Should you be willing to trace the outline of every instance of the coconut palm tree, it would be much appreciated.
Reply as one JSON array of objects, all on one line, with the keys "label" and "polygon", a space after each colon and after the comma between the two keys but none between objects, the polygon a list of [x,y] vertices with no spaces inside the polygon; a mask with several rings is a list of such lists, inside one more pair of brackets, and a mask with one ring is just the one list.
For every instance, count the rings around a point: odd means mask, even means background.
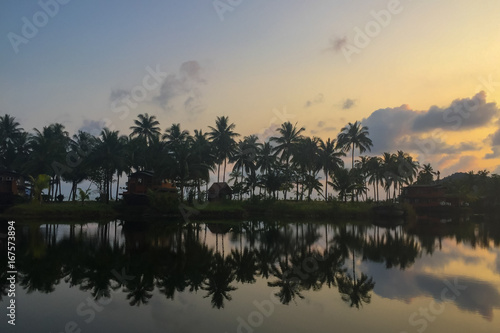
[{"label": "coconut palm tree", "polygon": [[420,184],[431,184],[434,180],[434,175],[436,175],[436,173],[430,163],[426,163],[428,164],[423,164],[422,169],[418,174],[417,183]]},{"label": "coconut palm tree", "polygon": [[[293,149],[303,137],[301,134],[306,129],[303,127],[297,129],[297,124],[294,125],[290,122],[285,122],[277,130],[280,136],[270,138],[270,141],[274,142],[278,145],[274,147],[274,151],[276,154],[280,154],[280,160],[285,166],[286,170],[289,170],[289,164]],[[285,201],[286,199],[286,191],[284,194]]]},{"label": "coconut palm tree", "polygon": [[111,192],[111,184],[113,175],[119,166],[123,164],[125,144],[126,140],[124,136],[120,136],[118,131],[112,131],[105,127],[101,132],[100,138],[98,138],[97,146],[96,147],[93,162],[95,167],[102,167],[104,174],[104,190],[102,194],[105,195],[105,202],[109,203]]},{"label": "coconut palm tree", "polygon": [[187,130],[181,130],[180,124],[173,124],[162,137],[166,142],[167,147],[173,158],[174,162],[174,174],[171,176],[177,181],[180,186],[181,197],[181,201],[183,201],[184,193],[184,188],[189,176],[190,171],[189,167],[192,139]]},{"label": "coconut palm tree", "polygon": [[351,167],[354,168],[354,152],[356,148],[359,150],[360,154],[364,153],[366,151],[371,151],[371,147],[373,146],[372,140],[368,137],[369,133],[368,131],[368,127],[362,126],[357,120],[354,124],[350,123],[345,127],[341,128],[341,132],[338,136],[337,141],[337,146],[345,152],[351,151],[352,155],[352,163]]},{"label": "coconut palm tree", "polygon": [[[256,163],[257,157],[261,144],[257,142],[259,138],[255,135],[251,135],[245,137],[243,141],[239,141],[237,145],[234,153],[230,160],[233,164],[234,162],[233,171],[239,170],[243,179],[245,171],[249,175],[250,173],[255,174],[256,168]],[[235,182],[238,182],[237,178]]]},{"label": "coconut palm tree", "polygon": [[345,156],[345,153],[336,149],[336,140],[331,140],[329,137],[326,142],[320,139],[319,142],[319,160],[321,164],[323,171],[325,175],[325,200],[328,200],[328,181],[330,173],[340,167],[344,167],[344,163],[340,156]]},{"label": "coconut palm tree", "polygon": [[6,114],[4,116],[0,116],[0,165],[8,169],[11,168],[13,163],[16,156],[16,148],[17,142],[19,138],[23,132],[23,129],[19,127],[21,125],[14,119],[16,118]]},{"label": "coconut palm tree", "polygon": [[148,145],[154,138],[159,136],[161,132],[160,131],[159,123],[156,119],[156,116],[149,116],[147,112],[144,114],[138,114],[138,119],[134,120],[135,126],[131,126],[132,133],[130,135],[131,138],[136,136],[142,139],[146,140]]},{"label": "coconut palm tree", "polygon": [[347,201],[347,196],[353,192],[354,186],[352,174],[353,171],[348,170],[344,168],[338,168],[331,173],[332,180],[331,184],[335,190],[339,192],[339,198],[345,202]]},{"label": "coconut palm tree", "polygon": [[196,183],[198,194],[198,200],[201,200],[201,183],[202,181],[208,184],[210,177],[210,172],[214,170],[215,162],[215,157],[213,153],[213,148],[208,138],[208,134],[203,132],[202,130],[194,130],[194,135],[192,141],[190,159],[190,173],[196,181]]},{"label": "coconut palm tree", "polygon": [[224,163],[223,178],[224,183],[225,181],[226,167],[227,159],[232,156],[233,151],[234,152],[236,143],[234,138],[238,137],[240,135],[234,131],[235,127],[234,123],[229,124],[229,120],[227,116],[217,116],[215,127],[209,126],[212,131],[207,134],[209,134],[209,138],[212,142],[214,146],[214,150],[218,163],[218,176],[217,180],[219,183],[220,177],[220,167],[222,163]]}]

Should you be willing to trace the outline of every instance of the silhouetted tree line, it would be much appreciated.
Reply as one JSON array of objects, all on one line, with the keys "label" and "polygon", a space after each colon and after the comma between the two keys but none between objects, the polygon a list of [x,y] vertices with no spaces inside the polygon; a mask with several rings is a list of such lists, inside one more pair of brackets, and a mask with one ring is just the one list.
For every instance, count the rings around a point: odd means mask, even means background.
[{"label": "silhouetted tree line", "polygon": [[[429,163],[422,166],[407,153],[400,151],[393,153],[386,152],[379,156],[361,156],[355,161],[355,150],[361,154],[371,150],[372,144],[367,127],[358,122],[350,123],[342,129],[336,138],[324,140],[303,135],[305,128],[289,122],[283,123],[276,131],[276,135],[261,143],[256,135],[250,135],[238,140],[239,135],[235,130],[236,126],[225,116],[216,117],[215,126],[208,126],[209,131],[195,130],[193,134],[181,128],[181,124],[173,124],[162,133],[155,115],[138,114],[130,130],[129,136],[105,127],[97,136],[80,130],[71,137],[62,124],[56,123],[27,133],[11,115],[0,116],[0,168],[14,170],[34,179],[43,174],[50,176],[49,198],[62,197],[61,180],[73,184],[67,200],[76,200],[78,185],[85,180],[94,183],[105,201],[119,197],[120,176],[142,170],[154,171],[156,178],[169,180],[177,185],[180,190],[182,200],[188,191],[190,199],[204,200],[206,194],[203,188],[208,185],[211,173],[215,173],[218,181],[226,181],[227,164],[232,168],[229,180],[237,196],[266,197],[286,199],[289,192],[295,193],[295,200],[311,199],[313,194],[326,200],[333,198],[329,191],[329,186],[336,191],[340,200],[368,200],[368,188],[373,186],[372,200],[397,199],[402,186],[413,184],[430,184],[440,179],[439,172],[435,172]],[[487,176],[479,173],[470,183],[461,183],[453,190],[468,197],[487,196],[492,203],[498,204],[498,196],[494,189],[498,184],[498,175]],[[349,169],[345,168],[342,157],[351,152],[351,164]],[[478,186],[482,189],[478,192],[474,186]],[[385,193],[380,194],[380,187]]]}]

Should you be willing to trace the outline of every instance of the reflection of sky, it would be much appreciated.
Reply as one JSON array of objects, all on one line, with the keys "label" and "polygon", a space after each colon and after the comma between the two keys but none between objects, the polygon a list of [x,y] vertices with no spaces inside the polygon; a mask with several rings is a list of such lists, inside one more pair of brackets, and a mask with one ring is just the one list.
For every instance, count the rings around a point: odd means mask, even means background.
[{"label": "reflection of sky", "polygon": [[[445,280],[452,282],[457,278],[459,284],[467,287],[455,301],[443,302],[446,309],[425,332],[491,332],[500,325],[500,273],[498,269],[500,253],[499,248],[475,249],[445,238],[442,242],[442,248],[429,255],[418,257],[413,265],[406,270],[386,269],[384,263],[361,261],[361,256],[357,254],[356,275],[363,273],[375,280],[375,287],[372,293],[371,304],[365,304],[358,310],[343,302],[339,293],[335,287],[330,289],[325,285],[318,291],[302,291],[305,299],[285,305],[275,305],[271,316],[265,317],[263,323],[255,328],[255,332],[416,332],[415,327],[408,328],[408,319],[410,315],[428,306],[431,300],[440,301],[441,293],[446,286]],[[275,277],[271,276],[268,281],[259,277],[254,284],[230,283],[238,289],[231,293],[232,300],[226,301],[224,309],[219,310],[211,307],[210,298],[203,298],[208,293],[202,289],[197,292],[176,291],[173,299],[169,299],[156,288],[149,303],[138,307],[130,305],[123,291],[112,292],[112,302],[96,315],[96,319],[89,323],[83,322],[86,317],[78,316],[76,309],[80,303],[86,301],[90,294],[75,287],[71,288],[63,279],[53,293],[45,294],[35,292],[28,294],[18,285],[19,322],[17,330],[27,332],[61,332],[68,321],[75,321],[84,332],[140,332],[236,332],[241,319],[247,321],[250,315],[256,311],[255,302],[266,302],[277,289],[268,286],[268,282],[275,281]],[[221,253],[223,242],[226,256],[241,246],[239,236],[231,232],[217,236],[209,231],[205,235],[203,226],[200,232],[200,242],[206,239],[207,246]],[[95,238],[98,234],[98,225],[90,223],[81,227],[84,237]],[[57,241],[69,237],[69,226],[59,225],[56,230]],[[313,247],[325,244],[324,225],[317,230],[322,235]],[[288,236],[295,240],[295,225],[287,229]],[[9,332],[5,321],[0,321],[0,332]],[[352,269],[352,257],[348,256],[345,264],[348,271]],[[109,227],[110,241],[114,239],[114,223]],[[124,241],[120,226],[116,234],[120,242]],[[242,247],[248,247],[250,243],[243,234]],[[333,227],[328,230],[330,240],[335,234]],[[76,225],[76,235],[80,230],[80,226]],[[43,225],[40,234],[46,234]],[[255,246],[260,246],[257,239]],[[0,302],[2,309],[5,303]]]},{"label": "reflection of sky", "polygon": [[384,265],[371,262],[362,262],[361,269],[364,273],[370,276],[377,282],[374,291],[377,295],[385,298],[402,300],[406,303],[411,303],[415,298],[423,296],[432,297],[437,301],[441,301],[441,293],[447,286],[444,281],[452,283],[456,278],[458,285],[466,287],[454,301],[455,305],[462,310],[479,313],[488,320],[492,320],[494,309],[500,309],[500,276],[498,266],[500,256],[498,249],[474,249],[462,244],[456,244],[450,240],[443,240],[441,251],[437,251],[431,256],[426,256],[418,261],[409,269],[404,271],[395,269],[389,270],[385,269]]}]

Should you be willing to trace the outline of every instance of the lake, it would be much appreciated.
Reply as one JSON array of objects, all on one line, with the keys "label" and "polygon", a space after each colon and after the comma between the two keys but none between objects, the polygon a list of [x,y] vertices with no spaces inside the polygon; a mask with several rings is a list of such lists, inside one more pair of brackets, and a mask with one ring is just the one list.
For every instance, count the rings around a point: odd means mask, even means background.
[{"label": "lake", "polygon": [[[15,285],[16,327],[8,325],[7,308],[10,301],[7,268],[7,239],[0,237],[1,253],[1,332],[350,332],[497,332],[500,328],[500,226],[499,222],[475,223],[467,221],[436,222],[394,226],[364,222],[329,223],[284,221],[247,221],[195,223],[112,221],[108,223],[49,224],[16,222],[16,281]],[[2,220],[0,233],[7,234],[7,222]]]}]

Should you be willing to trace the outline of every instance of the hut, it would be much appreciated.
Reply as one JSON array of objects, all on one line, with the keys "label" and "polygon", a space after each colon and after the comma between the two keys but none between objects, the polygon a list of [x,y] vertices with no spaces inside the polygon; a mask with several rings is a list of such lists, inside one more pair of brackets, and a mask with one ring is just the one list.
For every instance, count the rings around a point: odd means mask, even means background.
[{"label": "hut", "polygon": [[24,179],[21,174],[14,171],[8,170],[0,170],[0,204],[4,205],[13,203],[16,197],[26,197],[26,189]]},{"label": "hut", "polygon": [[440,184],[433,184],[429,185],[411,185],[403,188],[402,197],[402,202],[410,204],[417,212],[422,211],[428,212],[443,211],[448,211],[461,206],[462,204],[457,196],[449,195],[448,196],[446,187]]},{"label": "hut", "polygon": [[174,196],[177,196],[177,188],[172,183],[156,178],[152,171],[139,171],[128,175],[127,190],[122,194],[125,202],[129,204],[147,204],[148,202],[147,194],[149,190],[159,192],[165,192],[170,193]]},{"label": "hut", "polygon": [[208,201],[213,202],[213,201],[230,200],[232,197],[233,192],[231,187],[225,182],[217,182],[212,184],[208,191]]}]

